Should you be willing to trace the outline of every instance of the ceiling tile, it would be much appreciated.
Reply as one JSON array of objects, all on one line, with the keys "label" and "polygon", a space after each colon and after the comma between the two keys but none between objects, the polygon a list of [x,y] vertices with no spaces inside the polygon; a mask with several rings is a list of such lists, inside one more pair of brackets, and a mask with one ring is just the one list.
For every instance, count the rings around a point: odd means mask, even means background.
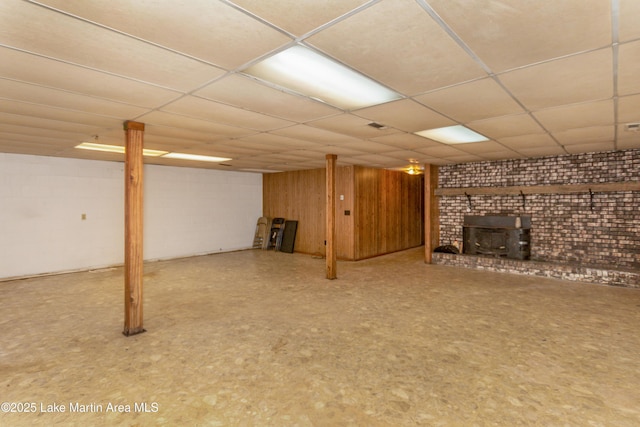
[{"label": "ceiling tile", "polygon": [[[143,123],[157,126],[166,130],[167,127],[179,129],[179,132],[184,132],[195,131],[206,135],[206,141],[213,141],[227,137],[236,137],[248,135],[255,132],[248,130],[208,121],[157,111],[142,116],[137,120]],[[147,128],[145,132],[149,131]]]},{"label": "ceiling tile", "polygon": [[490,160],[502,160],[518,158],[524,157],[523,156],[510,149],[503,149],[505,150],[485,153],[482,153],[481,156],[483,159]]},{"label": "ceiling tile", "polygon": [[516,2],[509,0],[498,0],[475,2],[464,0],[428,0],[428,2],[442,18],[469,47],[496,73],[510,69],[574,53],[603,47],[611,43],[611,5],[610,1],[594,0],[579,0]]},{"label": "ceiling tile", "polygon": [[400,131],[392,128],[380,129],[368,125],[373,121],[350,114],[347,113],[306,123],[307,125],[340,133],[352,136],[364,138],[370,138],[382,136],[389,134],[396,134]]},{"label": "ceiling tile", "polygon": [[395,167],[407,163],[407,161],[379,154],[366,154],[364,155],[351,157],[351,159],[355,160],[357,164],[365,164],[374,165],[377,167]]},{"label": "ceiling tile", "polygon": [[413,0],[389,0],[379,2],[367,9],[336,24],[307,39],[308,42],[350,66],[400,92],[410,95],[485,76],[486,74],[478,64],[440,28],[436,22]]},{"label": "ceiling tile", "polygon": [[614,139],[615,126],[611,125],[609,126],[597,126],[565,130],[553,133],[553,137],[563,146],[579,144],[605,143],[613,143]]},{"label": "ceiling tile", "polygon": [[370,1],[371,0],[327,0],[320,2],[301,2],[297,0],[280,0],[276,2],[266,2],[262,0],[233,0],[234,3],[278,27],[297,36],[301,36],[313,30]]},{"label": "ceiling tile", "polygon": [[[54,12],[32,3],[10,1],[12,2],[0,2],[0,26],[3,30],[3,44],[13,46],[19,49],[77,64],[173,89],[184,90],[195,87],[222,75],[225,71],[162,48],[63,14]],[[88,2],[78,2],[82,4],[101,4],[110,8],[112,3]],[[24,31],[25,22],[37,22],[39,25],[30,25],[28,31]],[[158,27],[161,32],[165,29]]]},{"label": "ceiling tile", "polygon": [[441,143],[410,133],[399,133],[395,134],[373,138],[370,140],[377,142],[393,147],[404,149],[424,148],[430,146],[439,146]]},{"label": "ceiling tile", "polygon": [[0,91],[2,98],[18,101],[50,106],[70,110],[74,110],[83,112],[120,118],[124,120],[128,118],[135,117],[147,111],[146,109],[139,107],[91,97],[76,94],[60,90],[43,87],[0,78]]},{"label": "ceiling tile", "polygon": [[98,71],[44,58],[39,56],[5,48],[0,48],[0,77],[61,89],[79,94],[146,107],[155,107],[163,104],[179,96],[179,92],[166,89]]},{"label": "ceiling tile", "polygon": [[297,139],[284,136],[267,133],[261,133],[252,135],[240,138],[239,141],[245,141],[252,144],[260,144],[269,147],[273,150],[296,149],[310,149],[325,145],[321,143],[307,141],[303,139]]},{"label": "ceiling tile", "polygon": [[454,121],[432,110],[409,99],[405,99],[359,110],[353,113],[356,115],[381,124],[386,126],[390,126],[406,132],[414,132],[456,124]]},{"label": "ceiling tile", "polygon": [[414,99],[453,119],[464,123],[491,117],[508,115],[523,112],[523,110],[511,96],[491,78],[488,78],[443,89],[414,97]]},{"label": "ceiling tile", "polygon": [[252,79],[238,75],[232,74],[221,79],[194,93],[199,96],[239,107],[261,112],[293,121],[304,122],[340,113],[340,111],[330,106],[263,85]]},{"label": "ceiling tile", "polygon": [[96,134],[101,128],[101,126],[92,126],[78,123],[41,118],[31,117],[23,115],[13,114],[0,112],[0,123],[3,123],[3,128],[9,125],[22,126],[26,128],[34,128],[52,131],[57,131],[75,133],[82,135],[89,135]]},{"label": "ceiling tile", "polygon": [[565,146],[566,151],[571,154],[575,154],[595,152],[610,151],[614,150],[614,146],[613,142],[600,142],[598,143],[574,144]]},{"label": "ceiling tile", "polygon": [[625,95],[640,93],[640,78],[637,77],[640,75],[640,40],[635,42],[619,45],[619,51],[618,74],[618,94],[622,96]]},{"label": "ceiling tile", "polygon": [[325,154],[334,154],[338,156],[338,160],[339,162],[342,156],[354,156],[366,154],[366,153],[353,147],[352,148],[350,143],[342,143],[344,144],[327,145],[323,146],[319,146],[308,149],[311,151],[315,151]]},{"label": "ceiling tile", "polygon": [[619,140],[616,147],[620,150],[635,149],[640,149],[640,135],[636,136],[638,137],[632,138],[623,138],[619,139]]},{"label": "ceiling tile", "polygon": [[547,146],[549,147],[544,147],[522,148],[516,150],[516,151],[528,157],[534,158],[537,157],[556,156],[560,156],[568,153],[562,147],[556,146]]},{"label": "ceiling tile", "polygon": [[371,141],[363,140],[356,140],[349,143],[349,147],[353,149],[359,150],[366,153],[384,153],[396,150],[394,147],[389,146]]},{"label": "ceiling tile", "polygon": [[612,98],[613,94],[612,49],[602,49],[597,51],[581,54],[505,73],[498,77],[504,84],[528,109],[533,110],[593,100]]},{"label": "ceiling tile", "polygon": [[505,146],[495,141],[486,141],[482,142],[461,144],[457,144],[456,147],[460,150],[469,153],[476,154],[481,156],[486,153],[495,152],[501,152],[505,151]]},{"label": "ceiling tile", "polygon": [[618,0],[620,13],[619,14],[619,40],[622,42],[640,38],[640,25],[637,24],[640,20],[640,3],[636,0]]},{"label": "ceiling tile", "polygon": [[510,148],[522,153],[521,149],[531,147],[558,147],[558,144],[554,141],[552,137],[546,134],[535,134],[531,135],[524,135],[511,137],[507,137],[499,139],[500,143]]},{"label": "ceiling tile", "polygon": [[614,104],[613,100],[606,100],[587,103],[570,105],[542,110],[532,113],[548,131],[554,132],[576,128],[604,125],[612,125],[614,122]]},{"label": "ceiling tile", "polygon": [[174,0],[159,0],[149,1],[111,0],[107,2],[90,2],[79,0],[40,0],[40,2],[50,5],[58,9],[171,49],[212,63],[228,69],[238,67],[255,57],[263,54],[291,41],[289,37],[242,12],[221,2],[206,0],[190,0],[188,6],[176,7]]},{"label": "ceiling tile", "polygon": [[466,126],[491,139],[497,140],[505,137],[535,134],[545,132],[535,120],[527,114],[514,115],[498,117],[467,123]]},{"label": "ceiling tile", "polygon": [[460,150],[455,147],[442,144],[438,145],[440,146],[435,146],[423,148],[419,148],[415,150],[420,153],[435,157],[441,157],[464,156],[468,154]]},{"label": "ceiling tile", "polygon": [[110,127],[121,129],[124,121],[114,118],[76,111],[67,110],[59,108],[55,108],[26,102],[9,100],[0,98],[0,112],[9,113],[29,117],[54,120],[67,123],[94,126],[101,128]]},{"label": "ceiling tile", "polygon": [[627,96],[618,98],[618,121],[621,123],[636,123],[640,122],[640,93],[639,95]]},{"label": "ceiling tile", "polygon": [[232,126],[249,128],[255,130],[264,131],[277,129],[293,125],[295,123],[281,119],[249,111],[204,99],[192,96],[186,96],[163,107],[162,110],[167,112],[179,114],[191,117],[204,119]]},{"label": "ceiling tile", "polygon": [[272,134],[284,136],[295,139],[299,139],[306,140],[318,143],[327,144],[341,143],[355,141],[359,141],[355,138],[333,132],[304,125],[297,125],[290,127],[270,132]]}]

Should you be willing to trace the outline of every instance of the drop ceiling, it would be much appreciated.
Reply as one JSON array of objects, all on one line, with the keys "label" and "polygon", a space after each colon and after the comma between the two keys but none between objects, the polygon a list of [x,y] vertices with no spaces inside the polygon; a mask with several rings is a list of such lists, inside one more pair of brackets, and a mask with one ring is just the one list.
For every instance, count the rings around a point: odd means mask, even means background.
[{"label": "drop ceiling", "polygon": [[[627,131],[625,125],[640,120],[640,0],[542,0],[538,1],[398,0],[271,0],[192,0],[183,3],[170,0],[112,0],[105,2],[78,0],[0,1],[0,152],[117,161],[122,161],[122,155],[74,149],[83,140],[124,146],[123,121],[130,120],[145,123],[145,148],[232,158],[222,164],[147,157],[147,163],[233,170],[274,172],[324,167],[326,154],[338,154],[338,164],[400,169],[412,162],[443,164],[640,148],[640,132]],[[244,69],[295,44],[303,44],[402,94],[399,101],[348,111],[244,75]],[[447,145],[417,136],[413,132],[461,123],[490,139],[486,142]]]}]

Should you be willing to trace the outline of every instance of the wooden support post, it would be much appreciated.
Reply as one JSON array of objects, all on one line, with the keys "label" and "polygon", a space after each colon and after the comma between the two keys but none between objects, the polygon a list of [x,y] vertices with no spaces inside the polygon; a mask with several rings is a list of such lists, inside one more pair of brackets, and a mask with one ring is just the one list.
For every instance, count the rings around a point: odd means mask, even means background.
[{"label": "wooden support post", "polygon": [[125,121],[124,128],[126,137],[125,154],[125,293],[124,297],[125,307],[125,317],[123,334],[127,336],[134,335],[145,331],[143,327],[143,147],[144,123]]},{"label": "wooden support post", "polygon": [[336,232],[336,179],[336,167],[337,155],[333,154],[327,154],[326,157],[326,278],[332,280],[337,278],[336,263],[337,250],[335,242]]},{"label": "wooden support post", "polygon": [[425,164],[424,171],[424,206],[425,224],[424,228],[425,234],[425,263],[432,264],[432,254],[434,249],[438,246],[439,240],[439,209],[438,200],[435,195],[435,191],[438,186],[438,169],[437,165]]}]

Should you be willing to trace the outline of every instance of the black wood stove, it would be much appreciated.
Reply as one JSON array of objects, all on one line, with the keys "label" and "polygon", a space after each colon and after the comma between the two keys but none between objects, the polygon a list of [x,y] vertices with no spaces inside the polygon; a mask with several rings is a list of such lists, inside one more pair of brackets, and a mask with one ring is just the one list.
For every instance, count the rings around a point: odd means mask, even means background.
[{"label": "black wood stove", "polygon": [[463,227],[463,254],[482,255],[523,260],[529,260],[531,251],[530,249],[531,243],[530,233],[531,229],[531,216],[514,216],[487,215],[483,216],[465,216]]}]

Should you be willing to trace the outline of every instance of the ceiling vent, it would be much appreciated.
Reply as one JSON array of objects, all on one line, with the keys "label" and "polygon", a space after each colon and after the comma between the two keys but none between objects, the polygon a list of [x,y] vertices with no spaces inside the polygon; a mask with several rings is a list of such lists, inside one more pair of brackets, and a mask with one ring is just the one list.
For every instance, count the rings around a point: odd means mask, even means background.
[{"label": "ceiling vent", "polygon": [[387,126],[374,122],[370,122],[372,123],[368,123],[368,126],[381,130],[387,129]]},{"label": "ceiling vent", "polygon": [[636,132],[640,131],[640,123],[630,123],[625,125],[625,130],[629,132]]}]

